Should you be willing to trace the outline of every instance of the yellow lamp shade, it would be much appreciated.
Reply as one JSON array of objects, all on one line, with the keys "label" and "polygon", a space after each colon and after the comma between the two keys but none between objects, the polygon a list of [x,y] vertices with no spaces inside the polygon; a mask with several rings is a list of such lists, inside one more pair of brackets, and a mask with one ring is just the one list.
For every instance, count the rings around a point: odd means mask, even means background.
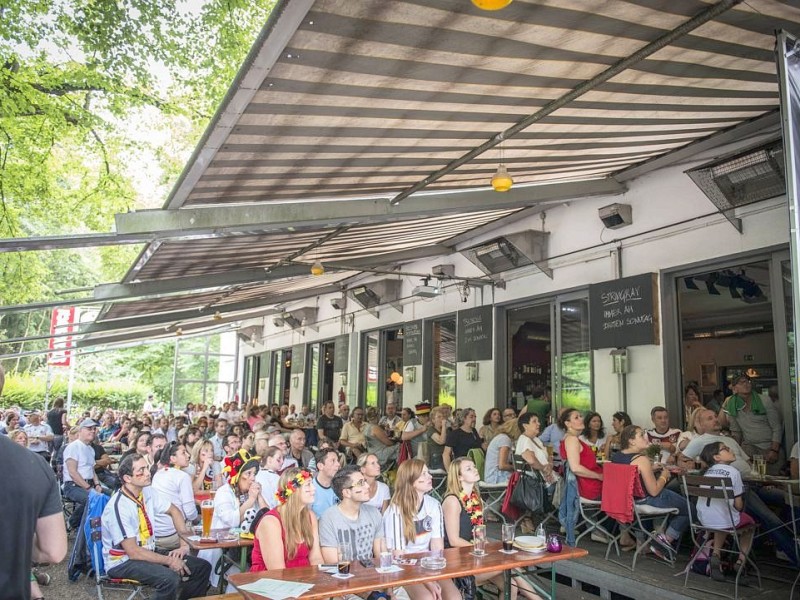
[{"label": "yellow lamp shade", "polygon": [[400,382],[402,378],[400,374],[397,372],[392,372],[390,376],[390,380],[396,384]]},{"label": "yellow lamp shade", "polygon": [[504,8],[511,3],[512,0],[472,0],[473,4],[479,8],[483,10],[491,11],[498,10]]},{"label": "yellow lamp shade", "polygon": [[491,184],[494,190],[498,192],[505,192],[512,188],[513,180],[506,168],[505,165],[501,164],[494,175],[491,180]]},{"label": "yellow lamp shade", "polygon": [[315,276],[319,276],[324,274],[325,270],[323,265],[319,261],[315,261],[312,265],[310,269],[311,274]]}]

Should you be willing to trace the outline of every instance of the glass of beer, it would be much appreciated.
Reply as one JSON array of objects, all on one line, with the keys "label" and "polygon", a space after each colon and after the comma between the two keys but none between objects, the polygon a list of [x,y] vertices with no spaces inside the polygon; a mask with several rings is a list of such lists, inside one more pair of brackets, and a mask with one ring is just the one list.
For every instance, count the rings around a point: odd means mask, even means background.
[{"label": "glass of beer", "polygon": [[513,549],[513,544],[515,537],[515,526],[512,522],[511,524],[502,524],[502,538],[503,550],[510,553]]},{"label": "glass of beer", "polygon": [[212,499],[202,500],[201,507],[202,529],[201,537],[206,538],[210,538],[211,527],[214,509],[214,503]]}]

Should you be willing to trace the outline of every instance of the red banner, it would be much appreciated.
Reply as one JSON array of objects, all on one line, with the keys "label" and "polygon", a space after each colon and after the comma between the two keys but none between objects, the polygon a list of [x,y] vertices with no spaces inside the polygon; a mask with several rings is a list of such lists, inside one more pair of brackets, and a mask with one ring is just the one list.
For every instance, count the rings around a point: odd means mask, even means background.
[{"label": "red banner", "polygon": [[48,365],[55,367],[69,367],[71,363],[73,343],[73,339],[72,334],[74,330],[76,311],[75,307],[62,307],[54,309],[52,314],[50,331],[51,335],[60,337],[51,337],[49,341],[49,348],[51,351],[48,356]]}]

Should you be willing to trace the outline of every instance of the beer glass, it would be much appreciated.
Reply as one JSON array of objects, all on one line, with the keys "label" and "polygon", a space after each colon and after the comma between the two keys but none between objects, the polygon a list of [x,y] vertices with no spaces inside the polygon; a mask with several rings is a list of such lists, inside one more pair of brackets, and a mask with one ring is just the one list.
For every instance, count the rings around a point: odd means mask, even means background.
[{"label": "beer glass", "polygon": [[214,503],[212,499],[202,500],[201,507],[202,529],[201,537],[206,538],[210,537],[211,527],[214,509]]},{"label": "beer glass", "polygon": [[511,524],[502,524],[502,538],[503,550],[510,553],[513,549],[513,544],[515,537],[515,526],[512,522]]}]

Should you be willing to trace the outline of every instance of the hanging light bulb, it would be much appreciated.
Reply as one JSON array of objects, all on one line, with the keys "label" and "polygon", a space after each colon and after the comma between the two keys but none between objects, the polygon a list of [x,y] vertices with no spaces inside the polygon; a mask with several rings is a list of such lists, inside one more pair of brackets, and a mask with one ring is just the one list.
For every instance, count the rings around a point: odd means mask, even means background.
[{"label": "hanging light bulb", "polygon": [[221,320],[222,318],[222,316],[220,312],[218,311],[216,311],[213,316],[213,319],[216,320]]},{"label": "hanging light bulb", "polygon": [[498,167],[496,172],[491,180],[491,185],[496,192],[505,192],[511,189],[513,181],[504,164],[501,163]]},{"label": "hanging light bulb", "polygon": [[177,336],[181,336],[183,333],[183,332],[182,328],[178,327],[175,332],[176,337]]},{"label": "hanging light bulb", "polygon": [[311,266],[310,271],[312,275],[317,276],[323,275],[325,272],[325,268],[319,260],[315,260],[315,261]]},{"label": "hanging light bulb", "polygon": [[488,11],[492,11],[499,10],[505,7],[510,4],[512,0],[472,0],[472,3],[480,9]]}]

